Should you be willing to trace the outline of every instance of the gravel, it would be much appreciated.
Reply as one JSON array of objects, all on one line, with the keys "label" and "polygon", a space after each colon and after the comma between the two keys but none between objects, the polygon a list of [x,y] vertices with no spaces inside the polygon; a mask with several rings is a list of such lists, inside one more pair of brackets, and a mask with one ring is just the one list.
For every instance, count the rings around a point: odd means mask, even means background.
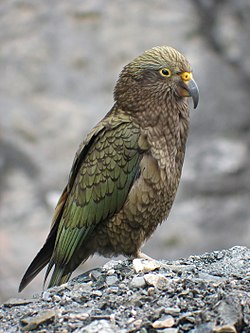
[{"label": "gravel", "polygon": [[[250,276],[250,249],[238,246],[227,250],[217,251],[174,261],[158,261],[155,269],[146,273],[142,272],[136,273],[133,262],[128,260],[112,261],[102,267],[85,273],[72,280],[67,284],[49,289],[31,299],[11,299],[0,306],[0,332],[19,332],[23,331],[42,332],[67,332],[88,333],[101,332],[105,333],[114,332],[140,332],[182,333],[186,332],[199,333],[210,333],[250,332],[250,290],[249,286]],[[140,264],[149,267],[148,260],[142,259]]]}]

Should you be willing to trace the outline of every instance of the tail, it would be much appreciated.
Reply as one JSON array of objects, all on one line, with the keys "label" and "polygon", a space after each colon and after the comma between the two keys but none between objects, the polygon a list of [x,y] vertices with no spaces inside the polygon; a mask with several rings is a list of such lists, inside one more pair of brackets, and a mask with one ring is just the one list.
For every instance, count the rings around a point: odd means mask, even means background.
[{"label": "tail", "polygon": [[52,222],[51,229],[49,234],[44,245],[33,260],[28,268],[25,273],[20,283],[18,291],[21,292],[35,277],[51,260],[53,254],[54,248],[57,232],[58,227],[63,211],[64,206],[67,198],[67,187],[66,187],[60,198],[56,208]]},{"label": "tail", "polygon": [[23,277],[19,286],[18,292],[21,292],[35,277],[49,262],[53,252],[55,240],[55,234],[52,240],[49,236],[42,248],[33,260],[32,262],[26,271]]},{"label": "tail", "polygon": [[[55,267],[49,282],[48,287],[48,288],[61,285],[62,284],[66,283],[69,279],[72,273],[72,272],[65,273],[64,270],[64,268],[61,268]],[[45,279],[44,284],[46,280],[46,278],[51,268],[49,266],[47,271]]]},{"label": "tail", "polygon": [[44,282],[44,285],[50,272],[53,267],[54,267],[48,286],[48,288],[55,286],[58,286],[65,283],[69,280],[72,273],[81,263],[83,264],[89,257],[89,256],[93,255],[92,251],[83,246],[77,249],[72,256],[71,260],[68,263],[61,266],[55,263],[54,256],[51,257],[48,267],[46,271]]}]

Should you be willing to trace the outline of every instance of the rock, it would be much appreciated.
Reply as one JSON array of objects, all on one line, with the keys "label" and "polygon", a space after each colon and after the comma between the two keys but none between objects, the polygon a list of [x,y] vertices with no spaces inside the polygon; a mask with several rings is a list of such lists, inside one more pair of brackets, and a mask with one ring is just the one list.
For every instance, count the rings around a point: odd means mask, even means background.
[{"label": "rock", "polygon": [[157,328],[161,329],[162,328],[171,328],[175,323],[175,321],[173,317],[171,316],[167,316],[160,318],[161,319],[155,321],[154,323],[153,321],[152,327],[157,329]]},{"label": "rock", "polygon": [[[242,325],[243,317],[241,307],[241,301],[237,298],[236,298],[234,294],[229,294],[225,296],[223,300],[219,301],[219,302],[215,309],[216,310],[218,314],[218,318],[220,318],[220,321],[224,323],[224,327],[234,327],[240,326]],[[217,332],[227,332],[222,330]]]},{"label": "rock", "polygon": [[113,327],[115,326],[106,320],[95,320],[90,324],[86,326],[75,331],[75,333],[100,333],[98,332],[107,333],[113,333],[115,328]]},{"label": "rock", "polygon": [[144,275],[144,277],[145,280],[148,285],[151,285],[161,290],[166,290],[169,285],[170,282],[169,281],[164,275],[160,274],[151,274],[151,273]]},{"label": "rock", "polygon": [[218,326],[213,329],[213,333],[237,333],[237,331],[234,326],[226,325],[222,326],[218,327]]},{"label": "rock", "polygon": [[110,275],[106,277],[106,282],[108,286],[109,286],[113,285],[117,283],[118,279],[116,275]]},{"label": "rock", "polygon": [[35,316],[29,317],[25,317],[20,320],[21,323],[25,325],[23,328],[24,331],[30,331],[36,329],[39,325],[49,321],[55,317],[56,313],[56,311],[54,310],[48,310],[44,311]]},{"label": "rock", "polygon": [[100,297],[102,296],[102,291],[100,290],[93,290],[92,293],[92,295]]},{"label": "rock", "polygon": [[163,333],[178,333],[178,329],[172,328],[168,328],[164,329],[158,332]]},{"label": "rock", "polygon": [[3,304],[7,307],[9,307],[21,305],[25,305],[31,303],[32,303],[36,300],[32,299],[25,299],[27,300],[14,298],[12,299],[10,299]]},{"label": "rock", "polygon": [[[51,288],[31,300],[11,300],[0,306],[0,332],[20,332],[20,324],[27,331],[52,333],[56,332],[69,333],[86,333],[101,332],[124,333],[135,332],[146,333],[152,331],[163,333],[234,333],[238,332],[249,333],[250,317],[250,297],[249,280],[244,277],[249,276],[250,266],[250,249],[243,247],[234,247],[228,250],[217,251],[174,261],[169,261],[167,269],[165,261],[160,262],[159,272],[144,273],[140,272],[138,276],[131,261],[125,260],[115,264],[111,263],[97,270],[98,274],[91,278],[88,273],[75,278],[63,286]],[[110,277],[110,285],[105,281]],[[171,266],[176,272],[171,271]]]},{"label": "rock", "polygon": [[171,315],[178,315],[180,312],[181,311],[179,307],[175,307],[171,308],[166,307],[165,309],[164,307],[164,312]]},{"label": "rock", "polygon": [[51,300],[51,296],[50,292],[46,291],[45,290],[42,294],[43,301],[44,300],[49,302]]},{"label": "rock", "polygon": [[145,273],[156,270],[156,269],[160,268],[160,263],[154,260],[142,259],[134,259],[133,262],[133,267],[136,273],[140,273],[139,272]]},{"label": "rock", "polygon": [[144,278],[145,277],[139,276],[140,277],[136,276],[134,277],[133,278],[130,283],[130,288],[144,288],[146,286],[146,282]]},{"label": "rock", "polygon": [[109,261],[105,264],[104,263],[103,269],[104,269],[108,272],[114,272],[116,266],[117,266],[123,262],[120,260],[111,260]]}]

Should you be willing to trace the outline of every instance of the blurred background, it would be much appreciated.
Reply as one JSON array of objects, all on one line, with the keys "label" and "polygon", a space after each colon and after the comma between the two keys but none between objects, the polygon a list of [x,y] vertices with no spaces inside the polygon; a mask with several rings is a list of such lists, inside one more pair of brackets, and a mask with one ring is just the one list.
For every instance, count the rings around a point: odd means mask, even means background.
[{"label": "blurred background", "polygon": [[[186,55],[193,67],[195,77],[200,89],[200,103],[198,109],[191,112],[191,126],[182,180],[175,203],[167,223],[163,223],[144,248],[144,252],[155,258],[171,259],[239,245],[250,245],[250,118],[249,98],[250,80],[250,2],[246,0],[179,0],[175,1],[151,0],[84,0],[59,1],[39,0],[1,0],[0,5],[0,217],[0,303],[11,297],[17,297],[17,288],[24,271],[42,245],[47,235],[56,201],[66,182],[76,150],[88,131],[109,111],[113,102],[112,93],[115,82],[123,66],[146,49],[159,45],[171,45]],[[43,274],[41,274],[19,297],[30,297],[33,293],[41,291]],[[109,259],[95,257],[79,268],[78,273],[103,263]]]}]

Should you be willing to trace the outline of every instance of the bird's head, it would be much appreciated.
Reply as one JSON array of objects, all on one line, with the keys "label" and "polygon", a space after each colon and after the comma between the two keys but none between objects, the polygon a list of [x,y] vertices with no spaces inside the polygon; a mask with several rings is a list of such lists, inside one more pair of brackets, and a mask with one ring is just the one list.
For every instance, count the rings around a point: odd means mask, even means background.
[{"label": "bird's head", "polygon": [[141,55],[125,66],[121,73],[115,88],[114,95],[115,101],[121,108],[134,111],[147,107],[148,103],[156,105],[179,103],[185,102],[186,97],[191,97],[195,108],[197,107],[199,99],[199,93],[197,85],[193,78],[191,66],[185,57],[175,49],[167,46],[155,47],[145,52]]}]

